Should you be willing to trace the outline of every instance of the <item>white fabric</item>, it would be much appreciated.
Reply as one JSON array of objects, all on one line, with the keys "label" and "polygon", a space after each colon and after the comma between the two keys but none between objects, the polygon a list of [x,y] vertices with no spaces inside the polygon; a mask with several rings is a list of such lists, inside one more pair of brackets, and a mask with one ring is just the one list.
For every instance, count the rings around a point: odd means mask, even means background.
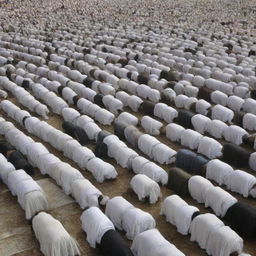
[{"label": "white fabric", "polygon": [[143,116],[143,118],[141,120],[141,125],[145,131],[149,134],[154,135],[159,135],[160,133],[160,129],[163,125],[162,123],[148,116]]},{"label": "white fabric", "polygon": [[206,101],[202,99],[200,99],[200,101],[199,99],[197,103],[196,101],[196,112],[203,115],[207,115],[208,111],[211,106],[211,104]]},{"label": "white fabric", "polygon": [[193,206],[188,205],[185,201],[178,196],[177,195],[174,195],[166,197],[162,205],[160,214],[165,216],[167,221],[176,226],[178,232],[184,235],[187,235],[189,230],[190,225],[192,220],[192,216],[195,212],[199,211],[199,209]]},{"label": "white fabric", "polygon": [[9,173],[7,182],[9,190],[10,190],[13,196],[16,196],[17,194],[17,185],[21,182],[25,180],[33,179],[23,170],[16,170],[18,171],[14,171],[10,173]]},{"label": "white fabric", "polygon": [[119,230],[123,230],[123,224],[122,226],[123,221],[123,217],[125,213],[128,209],[131,209],[136,208],[133,205],[121,196],[116,196],[109,200],[108,201],[106,205],[105,213],[107,217],[111,220],[115,227],[119,229]]},{"label": "white fabric", "polygon": [[244,99],[241,98],[237,96],[233,95],[231,96],[229,96],[227,102],[227,106],[234,111],[240,111],[244,103]]},{"label": "white fabric", "polygon": [[9,162],[8,163],[6,159],[1,153],[0,155],[2,159],[1,158],[0,169],[0,176],[2,180],[5,184],[9,184],[7,183],[9,174],[10,174],[15,171],[16,171],[15,167]]},{"label": "white fabric", "polygon": [[182,126],[175,123],[171,123],[166,126],[166,137],[172,141],[175,142],[179,142],[181,138],[181,136],[183,132],[184,130],[185,132],[185,128]]},{"label": "white fabric", "polygon": [[174,102],[176,107],[179,108],[185,108],[185,103],[188,98],[188,96],[182,94],[178,95],[176,98],[175,96]]},{"label": "white fabric", "polygon": [[103,194],[88,180],[86,179],[76,179],[71,185],[71,193],[82,209],[86,209],[85,208],[94,206],[97,207],[99,206],[98,201],[98,197]]},{"label": "white fabric", "polygon": [[249,134],[244,129],[239,126],[235,125],[230,125],[229,127],[224,130],[224,136],[225,140],[233,143],[237,145],[239,145],[243,143],[243,136]]},{"label": "white fabric", "polygon": [[137,152],[131,149],[126,146],[126,147],[121,146],[116,152],[114,157],[117,162],[121,167],[130,169],[131,167],[132,159],[133,159],[138,156]]},{"label": "white fabric", "polygon": [[229,126],[222,121],[218,120],[210,120],[212,121],[207,124],[207,132],[212,136],[218,139],[222,139],[220,138],[224,137],[224,132],[228,127]]},{"label": "white fabric", "polygon": [[243,249],[243,239],[235,232],[229,227],[228,226],[224,226],[217,229],[216,229],[210,234],[209,239],[207,246],[207,250],[206,248],[208,254],[214,256],[225,256],[229,255],[234,252],[241,253]]},{"label": "white fabric", "polygon": [[156,224],[156,223],[152,215],[138,208],[131,207],[127,208],[126,208],[124,212],[123,211],[122,224],[123,230],[126,231],[126,237],[131,240],[132,240],[139,234],[147,230],[155,228]]},{"label": "white fabric", "polygon": [[101,158],[94,157],[88,161],[86,165],[86,169],[91,172],[91,173],[97,181],[98,182],[102,183],[105,179],[115,179],[117,176],[117,172],[114,167],[110,164],[100,159]]},{"label": "white fabric", "polygon": [[37,212],[42,211],[46,211],[48,208],[48,203],[45,195],[41,188],[34,180],[30,179],[28,180],[24,180],[18,184],[17,185],[17,193],[18,201],[21,206],[25,211],[26,219],[31,219]]},{"label": "white fabric", "polygon": [[210,98],[211,96],[211,101],[216,104],[219,104],[225,106],[227,105],[228,96],[224,93],[220,91],[217,90],[212,92]]},{"label": "white fabric", "polygon": [[96,244],[100,244],[102,238],[105,233],[110,230],[115,230],[114,226],[110,220],[108,218],[99,208],[95,207],[90,207],[90,208],[84,211],[80,218],[82,222],[82,229],[86,232],[87,236],[87,240],[91,247],[96,248]]},{"label": "white fabric", "polygon": [[207,163],[206,172],[206,178],[214,181],[220,185],[224,184],[226,185],[228,180],[228,176],[231,175],[234,170],[233,169],[231,166],[218,159],[213,159]]},{"label": "white fabric", "polygon": [[206,214],[202,214],[193,219],[193,220],[190,227],[191,238],[189,239],[192,241],[196,241],[202,249],[206,249],[208,244],[209,244],[209,240],[211,235],[214,231],[219,229],[219,228],[224,226],[224,223],[217,217],[213,214],[207,213]]},{"label": "white fabric", "polygon": [[243,120],[243,128],[244,128],[250,131],[256,131],[256,115],[249,113],[248,113],[244,115]]},{"label": "white fabric", "polygon": [[219,216],[224,217],[227,211],[230,207],[236,203],[237,203],[237,199],[235,198],[230,194],[221,188],[219,187],[213,187],[209,189],[208,189],[206,193],[205,207],[211,207],[212,209],[218,217]]},{"label": "white fabric", "polygon": [[244,197],[248,197],[251,190],[255,185],[256,183],[256,177],[244,171],[240,170],[236,170],[232,172],[231,172],[229,176],[227,178],[227,183],[226,181],[227,188],[234,192],[236,192],[244,196]]},{"label": "white fabric", "polygon": [[176,161],[176,156],[177,152],[166,145],[162,143],[158,143],[160,144],[155,145],[152,149],[153,160],[161,164],[170,164]]},{"label": "white fabric", "polygon": [[234,112],[231,110],[223,106],[218,104],[219,105],[217,105],[213,107],[212,108],[212,116],[211,114],[212,119],[215,119],[220,120],[224,122],[227,122],[231,124],[232,122],[232,120],[234,116]]},{"label": "white fabric", "polygon": [[203,139],[203,136],[199,133],[195,131],[190,129],[185,129],[181,134],[181,145],[186,146],[184,147],[189,147],[191,149],[197,149],[201,140]]},{"label": "white fabric", "polygon": [[72,108],[64,108],[62,111],[62,115],[64,120],[72,123],[74,122],[74,120],[80,116],[80,113],[74,109]]},{"label": "white fabric", "polygon": [[90,141],[91,140],[96,140],[97,136],[97,135],[101,130],[101,129],[96,123],[92,122],[88,122],[88,123],[81,127],[86,133]]},{"label": "white fabric", "polygon": [[197,115],[194,115],[191,119],[192,124],[195,130],[201,134],[203,134],[207,131],[207,127],[210,125],[211,121],[211,119],[205,116],[200,114],[195,114]]},{"label": "white fabric", "polygon": [[157,202],[158,198],[162,197],[161,196],[161,193],[159,185],[154,181],[145,175],[141,174],[137,174],[131,179],[130,184],[133,190],[137,195],[139,199],[139,200],[143,200],[145,197],[149,197],[150,204],[153,204]]},{"label": "white fabric", "polygon": [[124,107],[127,107],[128,106],[127,102],[129,97],[129,93],[128,95],[127,93],[123,91],[118,91],[120,92],[117,92],[115,96],[116,96],[116,98],[120,100],[123,104]]},{"label": "white fabric", "polygon": [[131,248],[132,252],[133,252],[134,256],[186,256],[182,252],[178,250],[175,246],[166,240],[157,229],[150,229],[137,235],[133,241]]},{"label": "white fabric", "polygon": [[32,222],[32,226],[36,237],[40,244],[40,249],[45,256],[60,256],[67,255],[71,256],[80,255],[80,250],[79,252],[78,246],[76,242],[68,233],[62,225],[58,220],[53,218],[49,213],[42,212],[33,218]]},{"label": "white fabric", "polygon": [[132,160],[132,168],[135,174],[143,174],[147,176],[153,180],[158,183],[160,183],[163,185],[167,184],[168,180],[168,175],[166,171],[159,166],[145,158],[140,156],[136,157]]},{"label": "white fabric", "polygon": [[189,192],[192,198],[196,200],[199,203],[205,203],[206,199],[206,196],[207,192],[209,189],[214,187],[212,183],[208,180],[201,176],[198,175],[194,175],[196,176],[192,176],[189,180],[188,185]]},{"label": "white fabric", "polygon": [[111,95],[108,95],[104,96],[102,100],[103,102],[103,103],[107,109],[115,115],[116,115],[121,111],[123,110],[123,103],[119,100],[115,98]]},{"label": "white fabric", "polygon": [[38,158],[38,166],[37,166],[40,170],[40,171],[43,175],[48,174],[48,170],[50,165],[61,162],[61,160],[57,157],[54,155],[50,153],[45,154],[41,155]]},{"label": "white fabric", "polygon": [[101,109],[97,111],[96,112],[94,118],[95,116],[95,120],[104,125],[111,125],[111,124],[114,120],[115,119],[115,115],[107,110],[102,108],[103,109]]},{"label": "white fabric", "polygon": [[256,100],[255,100],[251,98],[247,98],[246,100],[245,98],[245,101],[242,108],[243,108],[244,111],[249,113],[256,114]]},{"label": "white fabric", "polygon": [[155,138],[154,137],[147,134],[144,134],[140,136],[138,140],[138,148],[144,153],[151,158],[153,158],[152,149],[158,144],[160,144],[160,142]]},{"label": "white fabric", "polygon": [[256,152],[255,152],[251,154],[249,160],[249,164],[250,168],[254,170],[255,172],[256,170]]},{"label": "white fabric", "polygon": [[137,112],[138,112],[139,107],[143,101],[142,99],[134,95],[133,95],[129,97],[127,101],[128,106],[130,107],[132,111]]},{"label": "white fabric", "polygon": [[115,120],[119,122],[122,122],[127,124],[128,125],[132,125],[136,126],[138,123],[138,118],[131,114],[127,112],[122,112]]},{"label": "white fabric", "polygon": [[223,146],[217,141],[215,139],[204,136],[200,141],[199,144],[197,152],[202,154],[206,156],[211,159],[217,158],[222,156],[222,150]]},{"label": "white fabric", "polygon": [[154,116],[159,117],[161,119],[162,119],[168,123],[172,123],[174,118],[175,118],[179,115],[178,114],[177,110],[171,107],[166,104],[162,103],[157,103],[154,108]]}]

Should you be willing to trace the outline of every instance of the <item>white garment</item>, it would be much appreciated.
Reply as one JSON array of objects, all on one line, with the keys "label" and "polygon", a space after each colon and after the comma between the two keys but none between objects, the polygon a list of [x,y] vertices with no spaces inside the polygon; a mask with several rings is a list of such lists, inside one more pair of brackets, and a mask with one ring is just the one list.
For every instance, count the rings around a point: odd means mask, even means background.
[{"label": "white garment", "polygon": [[182,252],[178,250],[175,246],[165,239],[157,229],[151,229],[146,231],[145,231],[136,236],[132,244],[131,249],[134,255],[135,256],[186,256]]},{"label": "white garment", "polygon": [[224,217],[227,211],[230,207],[236,203],[237,203],[237,199],[235,198],[230,194],[221,188],[219,187],[213,187],[209,189],[208,189],[206,193],[205,207],[211,207],[215,214],[218,216]]},{"label": "white garment", "polygon": [[105,213],[107,217],[111,220],[115,227],[119,229],[119,230],[123,230],[123,224],[122,226],[123,221],[123,217],[125,213],[128,209],[131,209],[136,208],[133,205],[121,196],[116,196],[109,200],[108,201],[106,205]]},{"label": "white garment", "polygon": [[245,101],[243,105],[243,107],[242,107],[245,112],[251,113],[256,115],[256,100],[255,100],[251,98],[247,98],[246,100],[245,98]]},{"label": "white garment", "polygon": [[249,164],[250,168],[254,170],[255,172],[256,170],[256,152],[255,152],[251,154],[249,160]]},{"label": "white garment", "polygon": [[227,100],[227,106],[234,111],[240,111],[244,103],[244,99],[241,98],[237,96],[233,95],[231,96],[229,96]]},{"label": "white garment", "polygon": [[68,233],[62,225],[58,220],[53,218],[49,213],[42,212],[33,218],[32,222],[32,226],[36,237],[40,244],[40,249],[45,256],[58,256],[69,255],[71,256],[80,255],[80,250],[79,252],[78,246],[76,242]]},{"label": "white garment", "polygon": [[131,240],[132,240],[139,234],[147,230],[155,228],[156,224],[156,223],[152,215],[138,208],[130,207],[128,209],[127,207],[123,213],[122,220],[122,225],[123,229],[126,233],[126,237]]},{"label": "white garment", "polygon": [[211,114],[212,119],[215,119],[220,120],[224,122],[227,122],[231,124],[232,122],[232,120],[234,116],[234,112],[231,110],[223,106],[218,104],[213,107],[212,108],[212,116]]},{"label": "white garment", "polygon": [[224,132],[228,127],[229,126],[222,121],[218,120],[210,120],[212,121],[207,124],[207,131],[209,134],[217,139],[222,139],[220,138],[224,137]]},{"label": "white garment", "polygon": [[9,173],[7,181],[8,187],[14,197],[15,196],[17,195],[17,185],[21,182],[25,180],[33,179],[25,172],[26,171],[20,169],[21,170],[14,171]]},{"label": "white garment", "polygon": [[132,111],[137,112],[138,112],[138,110],[143,101],[142,99],[134,95],[131,96],[130,95],[127,101],[128,106],[130,107]]},{"label": "white garment", "polygon": [[154,116],[159,117],[161,119],[162,119],[168,123],[172,123],[174,118],[175,118],[179,115],[178,114],[177,110],[171,107],[164,103],[157,103],[154,108]]},{"label": "white garment", "polygon": [[199,99],[197,103],[196,101],[196,112],[203,115],[207,115],[208,111],[211,106],[211,104],[206,101],[202,99],[200,99],[200,101]]},{"label": "white garment", "polygon": [[124,107],[127,107],[128,105],[128,103],[127,102],[129,97],[130,97],[128,93],[127,95],[127,93],[123,91],[120,91],[115,94],[117,95],[115,95],[117,99],[118,99],[122,102]]},{"label": "white garment", "polygon": [[50,153],[46,153],[48,154],[43,154],[39,156],[38,157],[38,161],[37,166],[40,170],[40,171],[43,175],[48,174],[48,170],[50,165],[61,162],[61,160],[57,157],[54,155]]},{"label": "white garment", "polygon": [[104,125],[111,125],[111,124],[114,120],[115,119],[115,115],[107,110],[102,108],[103,109],[101,109],[97,111],[96,112],[94,118],[95,116],[95,120]]},{"label": "white garment", "polygon": [[152,136],[147,134],[144,134],[140,136],[138,140],[138,148],[144,153],[151,158],[153,158],[153,155],[152,150],[156,145],[162,143]]},{"label": "white garment", "polygon": [[128,125],[130,125],[137,126],[138,122],[138,118],[131,114],[127,112],[122,112],[115,120],[115,121],[125,123]]},{"label": "white garment", "polygon": [[216,90],[217,91],[213,91],[211,94],[211,101],[216,104],[221,104],[219,105],[226,106],[227,104],[228,96],[224,93],[220,91]]},{"label": "white garment", "polygon": [[162,123],[148,116],[143,116],[143,118],[141,120],[141,125],[146,132],[151,135],[159,135],[160,133],[160,129],[163,125]]},{"label": "white garment", "polygon": [[235,125],[230,125],[229,127],[224,130],[224,137],[226,141],[231,142],[237,145],[239,145],[243,143],[243,136],[249,134],[244,129],[239,126]]},{"label": "white garment", "polygon": [[103,194],[88,180],[86,179],[76,179],[71,185],[71,193],[82,209],[86,209],[85,208],[94,206],[97,207],[99,206],[98,197]]},{"label": "white garment", "polygon": [[133,190],[137,195],[139,199],[139,200],[143,200],[145,197],[149,197],[150,204],[153,204],[157,202],[158,198],[162,197],[161,196],[161,193],[159,185],[154,181],[145,175],[143,174],[137,174],[131,179],[130,184]]},{"label": "white garment", "polygon": [[256,183],[256,177],[244,171],[240,170],[236,170],[232,172],[231,172],[229,176],[227,178],[227,183],[226,181],[227,188],[234,192],[236,192],[244,196],[244,197],[248,197],[252,188],[254,187]]},{"label": "white garment", "polygon": [[27,151],[27,157],[29,162],[35,167],[39,166],[38,165],[38,162],[39,156],[45,154],[49,153],[48,149],[41,143],[37,142],[38,143],[31,143],[28,148]]},{"label": "white garment", "polygon": [[206,178],[214,181],[220,185],[224,184],[226,185],[228,180],[228,176],[232,174],[233,170],[234,171],[232,167],[226,163],[218,159],[213,159],[207,163],[206,172]]},{"label": "white garment", "polygon": [[68,87],[64,87],[61,93],[63,98],[69,103],[67,104],[74,104],[73,100],[76,95],[77,97],[77,95],[72,89]]},{"label": "white garment", "polygon": [[211,121],[211,119],[205,116],[200,114],[195,114],[197,115],[194,115],[191,119],[192,124],[195,130],[201,134],[203,134],[207,131],[207,127],[210,125]]},{"label": "white garment", "polygon": [[75,119],[78,119],[76,118],[80,117],[80,113],[76,110],[72,108],[64,108],[62,111],[62,116],[64,120],[69,122],[73,123]]},{"label": "white garment", "polygon": [[217,141],[215,139],[204,136],[200,141],[199,144],[197,152],[202,154],[206,156],[211,159],[217,158],[222,156],[222,150],[223,146]]},{"label": "white garment", "polygon": [[105,162],[99,158],[95,157],[93,157],[88,161],[86,165],[86,169],[92,174],[97,181],[98,182],[102,183],[105,179],[114,179],[116,178],[118,174],[114,167],[110,164],[106,162]]},{"label": "white garment", "polygon": [[[80,168],[85,169],[87,165],[88,161],[95,157],[94,153],[88,148],[87,147],[76,144],[75,145],[73,148],[73,150],[69,142],[69,147],[71,156],[71,159],[78,164]],[[67,141],[70,142],[73,140],[71,140]]]},{"label": "white garment", "polygon": [[206,196],[207,192],[209,189],[214,187],[212,183],[208,180],[203,177],[198,175],[194,175],[189,179],[188,186],[189,192],[192,198],[196,200],[199,203],[205,203],[206,199]]},{"label": "white garment", "polygon": [[190,227],[190,231],[189,231],[191,234],[190,241],[196,241],[202,249],[206,249],[209,243],[209,240],[211,235],[214,231],[219,229],[219,228],[224,226],[224,223],[217,217],[213,214],[207,213],[206,214],[202,214],[193,219],[193,220]]},{"label": "white garment", "polygon": [[158,183],[160,183],[163,185],[167,184],[168,180],[168,175],[166,171],[159,166],[145,158],[141,156],[139,156],[132,159],[132,169],[134,173],[139,174],[143,174],[147,176],[153,180]]},{"label": "white garment", "polygon": [[96,248],[96,244],[100,244],[102,238],[105,233],[110,230],[115,230],[114,226],[110,220],[108,218],[99,208],[95,207],[90,207],[90,208],[84,211],[80,218],[82,222],[82,229],[86,232],[87,236],[87,240],[91,247]]},{"label": "white garment", "polygon": [[103,97],[102,101],[106,108],[115,115],[116,115],[123,110],[123,103],[119,100],[115,98],[111,95],[107,95]]},{"label": "white garment", "polygon": [[114,158],[121,167],[130,169],[131,167],[132,159],[133,159],[138,156],[137,152],[131,149],[126,146],[126,147],[121,146],[115,153],[115,154]]},{"label": "white garment", "polygon": [[0,169],[0,176],[3,182],[7,185],[8,183],[7,184],[9,174],[10,174],[15,171],[16,171],[15,167],[9,162],[7,162],[7,161],[3,155],[1,153],[0,155],[2,159],[1,158]]},{"label": "white garment", "polygon": [[165,216],[167,221],[176,226],[178,232],[184,235],[187,235],[189,230],[190,225],[192,220],[192,215],[197,211],[199,211],[199,209],[193,206],[188,205],[185,201],[178,196],[177,195],[173,195],[165,198],[164,202],[163,202],[160,214]]},{"label": "white garment", "polygon": [[181,145],[182,145],[191,149],[197,149],[201,140],[203,139],[203,135],[195,131],[190,129],[185,129],[181,134]]},{"label": "white garment", "polygon": [[177,152],[166,145],[162,143],[158,143],[160,144],[155,145],[152,149],[153,160],[161,164],[170,164],[176,161],[176,156]]},{"label": "white garment", "polygon": [[166,126],[166,137],[172,141],[175,142],[179,142],[181,138],[181,136],[183,132],[184,130],[185,132],[185,128],[182,126],[175,123],[171,123]]},{"label": "white garment", "polygon": [[188,98],[188,96],[181,94],[177,96],[176,96],[174,100],[175,106],[178,108],[185,108],[185,103]]},{"label": "white garment", "polygon": [[216,229],[210,234],[209,239],[206,250],[209,255],[216,256],[225,256],[229,255],[234,252],[241,253],[243,250],[243,239],[235,232],[229,227],[228,226],[224,226],[217,229]]},{"label": "white garment", "polygon": [[48,203],[45,195],[41,188],[34,180],[30,179],[28,180],[24,180],[17,184],[17,193],[18,201],[21,206],[25,211],[26,219],[31,219],[37,212],[42,211],[47,211],[48,207]]},{"label": "white garment", "polygon": [[244,115],[243,120],[243,128],[248,130],[251,131],[256,131],[256,115],[249,113],[248,113]]}]

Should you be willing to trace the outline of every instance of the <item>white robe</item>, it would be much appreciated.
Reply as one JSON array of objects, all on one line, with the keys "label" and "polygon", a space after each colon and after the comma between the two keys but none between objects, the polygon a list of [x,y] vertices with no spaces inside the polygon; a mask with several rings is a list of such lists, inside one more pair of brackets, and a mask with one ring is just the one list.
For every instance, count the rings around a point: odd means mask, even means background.
[{"label": "white robe", "polygon": [[194,175],[196,176],[192,176],[189,180],[188,185],[189,192],[192,198],[196,200],[199,203],[205,203],[206,199],[207,191],[215,186],[208,180],[201,176],[197,175]]},{"label": "white robe", "polygon": [[255,100],[251,98],[247,98],[246,100],[245,98],[245,101],[242,107],[245,112],[251,113],[256,115],[256,100]]},{"label": "white robe", "polygon": [[256,152],[255,152],[251,154],[249,160],[249,165],[252,170],[256,171]]},{"label": "white robe", "polygon": [[103,102],[103,103],[107,109],[115,115],[116,115],[123,110],[123,103],[119,100],[115,98],[111,95],[107,95],[105,96],[104,96],[102,100]]},{"label": "white robe", "polygon": [[153,160],[161,164],[170,164],[176,161],[176,156],[177,152],[171,148],[166,145],[162,143],[155,145],[152,149]]},{"label": "white robe", "polygon": [[251,131],[256,131],[256,115],[249,113],[248,113],[244,115],[243,120],[243,128],[248,130]]},{"label": "white robe", "polygon": [[227,106],[234,111],[240,111],[244,103],[244,99],[241,98],[237,96],[233,95],[231,96],[229,96],[227,100]]},{"label": "white robe", "polygon": [[148,116],[143,116],[143,118],[141,120],[141,125],[146,132],[151,135],[159,135],[160,133],[160,129],[163,125],[162,123]]},{"label": "white robe", "polygon": [[151,229],[146,231],[145,231],[136,236],[134,240],[133,241],[131,248],[132,251],[135,256],[186,256],[172,244],[163,237],[160,232],[156,229]]},{"label": "white robe", "polygon": [[213,91],[211,94],[211,101],[216,104],[221,104],[219,105],[226,106],[227,104],[228,96],[224,93],[220,91],[216,90],[217,91]]},{"label": "white robe", "polygon": [[215,139],[204,136],[200,141],[199,144],[197,152],[202,154],[206,156],[211,159],[217,158],[222,156],[222,150],[223,146],[217,141]]},{"label": "white robe", "polygon": [[115,230],[113,223],[108,219],[108,218],[99,208],[95,207],[90,207],[90,208],[84,211],[80,218],[82,222],[82,229],[86,232],[87,236],[87,238],[86,238],[88,242],[92,248],[96,248],[96,244],[100,244],[102,238],[105,233],[110,230]]},{"label": "white robe", "polygon": [[147,176],[153,180],[158,183],[160,183],[163,185],[167,184],[168,180],[168,175],[166,171],[159,166],[145,158],[141,156],[139,156],[132,159],[132,169],[134,173],[139,174],[143,174]]},{"label": "white robe", "polygon": [[123,213],[122,220],[122,225],[123,229],[126,233],[126,237],[131,240],[135,240],[133,239],[139,234],[147,230],[155,228],[156,224],[156,223],[152,215],[138,208],[130,207],[128,209],[127,207]]},{"label": "white robe", "polygon": [[122,112],[115,120],[115,121],[125,123],[128,125],[130,125],[137,126],[138,122],[138,118],[131,114],[127,112]]},{"label": "white robe", "polygon": [[16,171],[15,167],[9,162],[8,163],[6,159],[1,153],[0,155],[1,162],[0,165],[0,176],[3,182],[7,185],[8,179],[9,174],[10,174],[15,171]]},{"label": "white robe", "polygon": [[229,227],[228,226],[224,226],[217,229],[213,232],[210,234],[209,239],[206,250],[209,255],[216,256],[225,256],[229,255],[234,252],[236,252],[241,253],[243,249],[243,239],[235,232]]},{"label": "white robe", "polygon": [[179,142],[181,138],[182,133],[185,131],[185,128],[182,126],[175,123],[171,123],[166,126],[166,137],[172,141],[175,142]]},{"label": "white robe", "polygon": [[40,249],[45,256],[60,256],[67,255],[71,256],[80,255],[80,251],[76,242],[68,233],[62,225],[58,220],[53,218],[49,213],[42,212],[33,218],[32,222],[32,226],[36,237],[40,244]]},{"label": "white robe", "polygon": [[152,152],[153,148],[158,144],[161,144],[161,142],[157,140],[157,139],[152,136],[147,134],[144,134],[140,136],[138,140],[138,148],[145,154],[151,158],[153,158],[153,154]]},{"label": "white robe", "polygon": [[162,119],[168,123],[172,123],[174,118],[175,118],[179,115],[178,114],[177,110],[171,107],[164,103],[157,103],[154,108],[154,116],[159,117],[161,119]]},{"label": "white robe", "polygon": [[199,209],[193,206],[188,205],[185,201],[178,196],[177,195],[173,195],[165,198],[164,202],[163,202],[160,214],[165,216],[167,221],[176,226],[178,232],[184,235],[187,235],[189,230],[190,225],[192,220],[192,215],[197,211],[199,211]]},{"label": "white robe", "polygon": [[128,93],[127,95],[127,93],[123,91],[120,91],[115,94],[117,95],[115,95],[117,99],[118,99],[122,102],[124,107],[127,107],[128,105],[128,103],[127,102],[129,97],[130,97]]},{"label": "white robe", "polygon": [[41,143],[37,142],[38,143],[34,143],[30,144],[30,145],[27,150],[27,157],[30,163],[35,167],[39,166],[38,165],[38,162],[39,156],[45,154],[49,153],[48,149]]},{"label": "white robe", "polygon": [[200,101],[199,99],[197,103],[196,101],[196,112],[203,115],[207,115],[208,111],[211,106],[212,105],[208,102],[202,99],[200,99]]},{"label": "white robe", "polygon": [[193,220],[190,227],[190,232],[191,234],[190,241],[196,241],[202,249],[206,249],[210,241],[210,237],[213,232],[224,226],[224,223],[217,217],[213,214],[207,213],[206,214],[202,214],[193,219]]},{"label": "white robe", "polygon": [[207,128],[206,129],[209,134],[217,139],[222,139],[220,138],[224,137],[224,132],[229,126],[222,121],[218,120],[210,120],[212,121],[207,124]]},{"label": "white robe", "polygon": [[20,169],[9,173],[7,181],[8,187],[14,197],[15,196],[17,195],[17,185],[21,182],[25,180],[27,180],[32,179],[30,175],[27,174],[24,170]]},{"label": "white robe", "polygon": [[158,198],[162,197],[161,196],[161,193],[159,185],[154,181],[145,175],[141,174],[137,174],[131,179],[130,184],[133,190],[137,195],[139,199],[139,200],[143,200],[145,197],[149,197],[150,204],[153,204],[157,202]]},{"label": "white robe", "polygon": [[142,99],[134,95],[133,95],[129,97],[127,101],[127,103],[130,109],[135,112],[138,112],[138,110],[143,101]]},{"label": "white robe", "polygon": [[240,170],[236,170],[232,172],[231,172],[229,176],[227,178],[227,183],[226,181],[227,188],[234,192],[236,192],[244,196],[244,197],[248,197],[252,188],[254,187],[256,183],[256,177],[244,171]]},{"label": "white robe", "polygon": [[201,140],[203,139],[203,135],[193,130],[189,129],[185,130],[181,133],[181,145],[182,145],[191,149],[197,149]]},{"label": "white robe", "polygon": [[48,203],[45,195],[41,188],[34,180],[30,179],[26,180],[24,180],[21,182],[17,184],[17,193],[18,201],[21,206],[25,211],[26,219],[31,219],[37,212],[42,211],[47,211],[48,209]]},{"label": "white robe", "polygon": [[237,145],[239,145],[243,143],[243,136],[249,134],[244,129],[239,126],[235,125],[230,125],[229,127],[224,130],[224,137],[226,141],[231,142]]},{"label": "white robe", "polygon": [[178,108],[185,108],[185,103],[188,98],[188,96],[181,94],[177,96],[176,97],[174,100],[175,106]]},{"label": "white robe", "polygon": [[232,120],[234,116],[234,112],[231,110],[223,106],[218,104],[219,105],[215,105],[217,106],[212,107],[212,116],[211,114],[212,119],[215,119],[220,120],[224,122],[230,123],[231,125],[232,121]]},{"label": "white robe", "polygon": [[206,178],[214,181],[220,185],[224,184],[226,185],[228,180],[228,176],[232,174],[233,170],[234,171],[232,167],[226,163],[218,159],[213,159],[207,163],[206,172]]},{"label": "white robe", "polygon": [[71,183],[71,193],[73,197],[74,197],[76,201],[80,206],[83,209],[94,206],[97,207],[99,206],[98,198],[101,194],[102,195],[101,191],[96,188],[89,180],[85,179],[77,179]]},{"label": "white robe", "polygon": [[123,230],[123,217],[125,213],[128,209],[131,209],[136,208],[133,205],[121,196],[116,196],[109,200],[108,201],[106,205],[105,213],[107,217],[111,220],[115,227],[119,229],[119,230]]},{"label": "white robe", "polygon": [[72,88],[66,87],[64,89],[63,87],[62,93],[62,97],[69,103],[67,104],[72,104],[74,103],[73,98],[78,95],[71,89]]},{"label": "white robe", "polygon": [[38,157],[38,161],[37,166],[40,170],[40,171],[43,175],[48,174],[48,170],[50,165],[53,164],[61,162],[61,160],[53,154],[49,153],[45,154],[43,154]]},{"label": "white robe", "polygon": [[224,217],[227,211],[230,207],[236,203],[237,203],[237,199],[235,198],[230,194],[221,188],[219,187],[213,187],[209,189],[208,189],[206,193],[205,207],[211,207],[215,214],[218,216]]},{"label": "white robe", "polygon": [[194,115],[191,119],[192,124],[195,130],[200,133],[203,134],[207,131],[207,128],[210,124],[211,123],[211,119],[205,116],[200,114],[195,114],[197,115]]},{"label": "white robe", "polygon": [[102,108],[103,109],[101,109],[97,111],[96,110],[95,116],[95,120],[104,125],[111,125],[111,124],[114,120],[115,119],[115,115],[107,110]]},{"label": "white robe", "polygon": [[88,148],[79,144],[79,146],[76,146],[72,149],[70,146],[69,149],[71,149],[70,153],[72,154],[71,157],[72,160],[78,164],[80,168],[85,169],[87,165],[88,161],[89,161],[95,157],[94,153]]},{"label": "white robe", "polygon": [[114,167],[110,164],[100,159],[101,158],[94,157],[88,161],[86,165],[86,169],[91,172],[91,173],[97,181],[98,182],[102,183],[105,179],[114,179],[116,178],[118,174]]},{"label": "white robe", "polygon": [[62,111],[62,116],[64,120],[69,122],[73,123],[75,119],[78,119],[76,118],[80,117],[80,113],[74,109],[72,108],[64,108]]}]

